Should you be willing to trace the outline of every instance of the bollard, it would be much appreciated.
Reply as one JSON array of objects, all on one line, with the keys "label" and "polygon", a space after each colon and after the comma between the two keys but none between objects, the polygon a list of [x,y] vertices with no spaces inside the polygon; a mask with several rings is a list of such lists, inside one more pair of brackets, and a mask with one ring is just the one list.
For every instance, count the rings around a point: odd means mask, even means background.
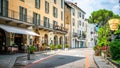
[{"label": "bollard", "polygon": [[30,53],[28,51],[27,56],[27,60],[30,60]]}]

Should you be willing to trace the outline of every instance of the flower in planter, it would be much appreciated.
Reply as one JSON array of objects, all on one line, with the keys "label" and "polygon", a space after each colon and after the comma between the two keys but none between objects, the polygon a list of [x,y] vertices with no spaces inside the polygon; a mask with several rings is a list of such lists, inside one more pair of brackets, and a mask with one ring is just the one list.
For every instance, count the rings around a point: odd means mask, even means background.
[{"label": "flower in planter", "polygon": [[106,46],[102,46],[102,50],[107,50],[108,47]]}]

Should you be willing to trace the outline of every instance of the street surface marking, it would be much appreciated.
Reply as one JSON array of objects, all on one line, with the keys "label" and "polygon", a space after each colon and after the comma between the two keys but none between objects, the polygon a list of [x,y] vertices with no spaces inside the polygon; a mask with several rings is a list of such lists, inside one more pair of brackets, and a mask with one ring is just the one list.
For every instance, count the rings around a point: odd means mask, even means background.
[{"label": "street surface marking", "polygon": [[53,54],[55,55],[51,55],[47,57],[43,58],[40,59],[35,61],[32,63],[25,66],[24,68],[28,68],[34,64],[40,63],[45,60],[49,59],[57,55],[58,54]]},{"label": "street surface marking", "polygon": [[85,63],[85,68],[89,68],[89,61],[88,52],[86,52],[86,56]]}]

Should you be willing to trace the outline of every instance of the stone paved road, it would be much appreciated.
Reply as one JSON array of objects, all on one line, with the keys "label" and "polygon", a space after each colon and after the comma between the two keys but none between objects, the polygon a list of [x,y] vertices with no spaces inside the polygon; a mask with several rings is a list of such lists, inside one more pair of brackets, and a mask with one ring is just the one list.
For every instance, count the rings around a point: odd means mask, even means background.
[{"label": "stone paved road", "polygon": [[59,53],[56,55],[50,58],[37,62],[36,63],[25,66],[25,68],[97,68],[96,64],[94,63],[93,56],[94,51],[92,49],[88,48],[81,48],[79,49],[73,49],[66,51],[62,51],[64,52]]}]

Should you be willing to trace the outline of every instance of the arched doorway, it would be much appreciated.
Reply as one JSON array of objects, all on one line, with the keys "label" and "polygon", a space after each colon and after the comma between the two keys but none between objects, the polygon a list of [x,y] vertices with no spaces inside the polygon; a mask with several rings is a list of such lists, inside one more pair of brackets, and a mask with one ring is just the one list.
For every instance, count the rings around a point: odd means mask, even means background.
[{"label": "arched doorway", "polygon": [[35,36],[33,43],[34,46],[37,47],[37,51],[39,51],[40,41],[40,37],[39,36]]},{"label": "arched doorway", "polygon": [[6,42],[6,38],[5,31],[1,29],[0,30],[0,54],[6,52],[7,51]]},{"label": "arched doorway", "polygon": [[47,45],[48,45],[48,35],[46,33],[44,36],[44,44]]},{"label": "arched doorway", "polygon": [[54,45],[57,45],[58,43],[58,36],[55,35],[54,38]]},{"label": "arched doorway", "polygon": [[14,39],[14,44],[18,46],[18,52],[24,52],[24,49],[22,48],[24,44],[23,43],[23,35],[21,34],[15,34]]},{"label": "arched doorway", "polygon": [[60,44],[62,45],[63,43],[63,38],[61,36],[59,39]]}]

